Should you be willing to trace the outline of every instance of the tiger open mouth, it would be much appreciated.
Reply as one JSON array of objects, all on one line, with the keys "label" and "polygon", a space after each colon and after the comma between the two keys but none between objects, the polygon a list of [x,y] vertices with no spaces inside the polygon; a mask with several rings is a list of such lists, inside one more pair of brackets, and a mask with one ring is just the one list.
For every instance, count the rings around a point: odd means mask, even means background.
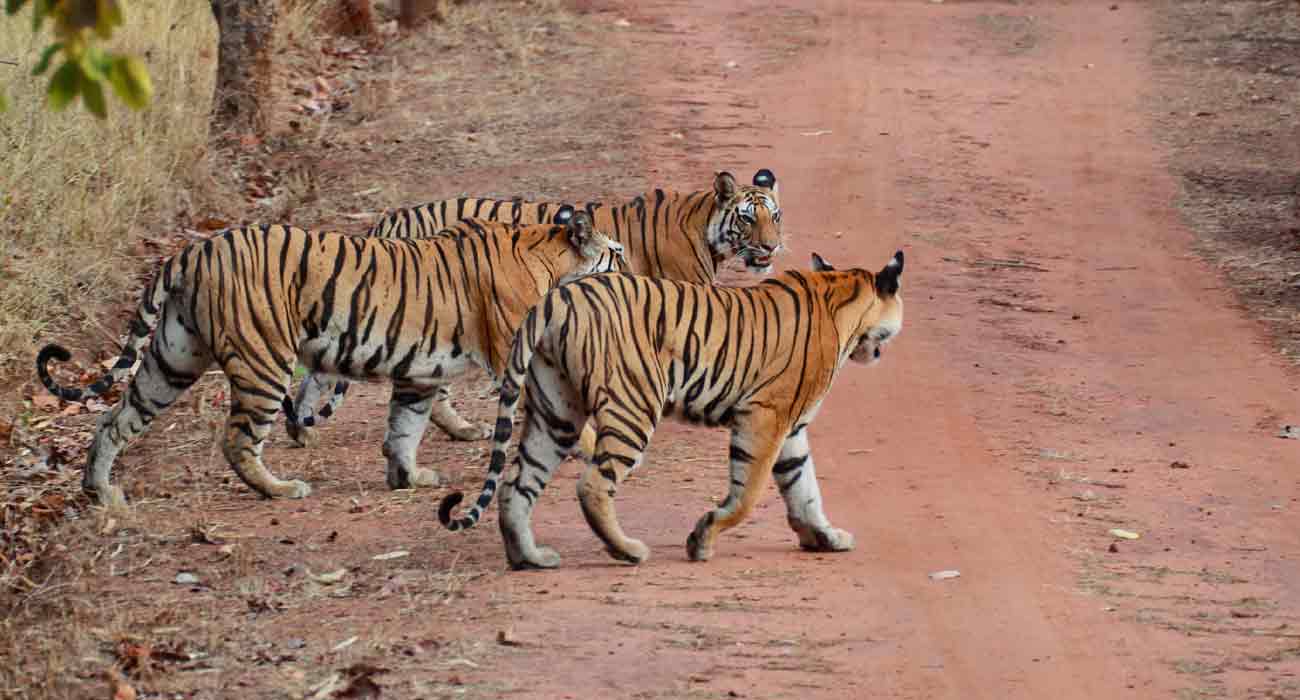
[{"label": "tiger open mouth", "polygon": [[770,268],[772,264],[773,252],[761,249],[753,248],[746,248],[741,251],[741,255],[747,267],[759,271],[764,271]]}]

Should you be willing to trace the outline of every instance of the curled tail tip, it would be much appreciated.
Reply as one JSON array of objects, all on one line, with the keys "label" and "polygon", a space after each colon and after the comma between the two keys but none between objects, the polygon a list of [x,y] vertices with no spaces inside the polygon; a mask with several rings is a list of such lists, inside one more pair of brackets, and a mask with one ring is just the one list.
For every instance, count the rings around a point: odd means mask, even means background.
[{"label": "curled tail tip", "polygon": [[48,363],[52,360],[59,362],[65,362],[71,359],[71,353],[65,348],[57,344],[52,344],[44,345],[38,353],[36,360],[38,370],[44,371]]},{"label": "curled tail tip", "polygon": [[445,527],[453,531],[461,529],[459,521],[453,522],[451,515],[452,511],[463,501],[463,493],[459,492],[454,492],[442,498],[438,511],[439,522]]}]

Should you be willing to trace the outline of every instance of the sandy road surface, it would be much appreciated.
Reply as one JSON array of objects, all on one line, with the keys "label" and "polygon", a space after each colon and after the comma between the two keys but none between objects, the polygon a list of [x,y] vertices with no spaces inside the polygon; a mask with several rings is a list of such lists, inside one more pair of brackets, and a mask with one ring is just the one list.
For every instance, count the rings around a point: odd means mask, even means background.
[{"label": "sandy road surface", "polygon": [[[646,147],[666,180],[715,160],[776,169],[793,246],[785,265],[803,265],[810,249],[841,262],[878,267],[896,246],[907,249],[907,328],[877,370],[845,370],[811,433],[831,518],[858,536],[858,551],[838,557],[795,552],[776,497],[705,566],[685,563],[682,541],[693,519],[724,484],[721,467],[656,461],[625,493],[626,526],[656,547],[656,557],[638,571],[605,564],[561,483],[549,493],[541,532],[569,558],[558,573],[505,576],[520,637],[540,641],[493,665],[525,696],[714,697],[1087,698],[1294,694],[1295,529],[1297,445],[1272,437],[1279,424],[1300,415],[1300,396],[1258,331],[1232,304],[1228,284],[1187,253],[1190,237],[1172,209],[1173,188],[1146,120],[1148,15],[1134,5],[1032,3],[820,2],[787,7],[740,3],[688,13],[685,3],[655,3],[629,16],[646,27],[646,47],[678,56],[671,70],[646,69],[662,98]],[[803,36],[811,45],[788,62],[758,35],[764,30]],[[721,442],[703,431],[663,431],[658,441],[695,439],[721,461]],[[1139,531],[1143,538],[1108,549],[1114,527]],[[962,578],[936,584],[926,573],[959,568]]]}]

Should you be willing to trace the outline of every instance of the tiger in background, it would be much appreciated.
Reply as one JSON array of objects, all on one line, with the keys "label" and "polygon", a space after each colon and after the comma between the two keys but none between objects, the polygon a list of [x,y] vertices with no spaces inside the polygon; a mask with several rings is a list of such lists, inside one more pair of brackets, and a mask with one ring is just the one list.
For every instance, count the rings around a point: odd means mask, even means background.
[{"label": "tiger in background", "polygon": [[[716,174],[712,189],[686,193],[656,189],[621,205],[611,206],[593,202],[581,206],[593,219],[596,227],[623,243],[630,273],[703,284],[713,282],[722,263],[738,255],[752,273],[768,274],[773,256],[783,245],[777,178],[770,169],[757,170],[750,186],[741,186],[730,172]],[[429,236],[453,222],[468,218],[509,221],[518,224],[540,223],[558,215],[560,224],[572,209],[560,203],[461,197],[437,201],[387,214],[372,226],[366,236],[389,238],[419,238]],[[302,382],[291,411],[286,410],[286,430],[294,443],[305,447],[319,442],[315,430],[296,421],[296,414],[315,410],[324,395],[330,398],[319,410],[320,419],[329,417],[341,406],[348,382],[314,372]],[[454,439],[478,439],[473,431],[447,434]],[[583,442],[589,453],[590,437]]]},{"label": "tiger in background", "polygon": [[551,287],[587,274],[621,269],[622,246],[594,229],[589,216],[577,212],[566,225],[517,225],[473,221],[457,223],[452,234],[421,240],[374,239],[281,226],[247,226],[192,243],[163,263],[137,308],[123,352],[111,370],[86,389],[61,387],[49,374],[48,362],[70,360],[69,351],[53,343],[42,348],[35,363],[43,386],[64,400],[77,402],[102,393],[130,372],[143,350],[143,361],[121,401],[99,421],[83,476],[83,488],[107,506],[126,503],[121,490],[109,482],[116,455],[216,362],[228,377],[231,394],[223,451],[236,474],[261,496],[302,498],[311,492],[305,481],[277,479],[261,461],[262,446],[286,395],[296,360],[312,370],[357,378],[387,377],[393,382],[383,453],[387,459],[387,482],[392,489],[439,483],[438,472],[415,466],[414,454],[431,414],[447,430],[473,430],[439,402],[449,379],[474,364],[501,374],[515,330],[527,310]]},{"label": "tiger in background", "polygon": [[514,568],[555,568],[561,559],[553,549],[535,544],[530,513],[560,462],[571,452],[583,427],[595,427],[596,452],[580,477],[578,492],[583,515],[614,558],[633,563],[645,562],[650,552],[642,542],[626,537],[616,517],[613,498],[620,484],[639,464],[661,416],[730,427],[730,489],[721,504],[700,518],[686,542],[691,560],[709,560],[718,534],[746,518],[773,475],[787,506],[788,521],[804,549],[839,552],[854,547],[852,534],[832,527],[823,509],[806,431],[845,360],[868,365],[880,360],[883,347],[902,330],[903,305],[899,290],[904,255],[900,250],[878,274],[859,269],[837,271],[815,254],[812,272],[790,271],[745,289],[700,285],[622,274],[594,275],[553,289],[525,318],[514,343],[502,385],[488,475],[478,500],[463,518],[451,518],[463,495],[455,492],[441,500],[438,519],[451,531],[475,526],[499,486],[521,388],[525,389],[523,432],[512,470],[502,486],[499,523],[509,564]]}]

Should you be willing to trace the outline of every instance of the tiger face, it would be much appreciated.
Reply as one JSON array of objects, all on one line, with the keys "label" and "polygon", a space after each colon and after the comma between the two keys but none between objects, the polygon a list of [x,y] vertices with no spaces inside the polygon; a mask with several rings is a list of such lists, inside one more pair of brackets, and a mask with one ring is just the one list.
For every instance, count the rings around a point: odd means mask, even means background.
[{"label": "tiger face", "polygon": [[[586,212],[575,212],[566,205],[562,211],[569,210],[563,219],[569,241],[578,259],[576,264],[560,278],[559,284],[566,283],[590,274],[605,272],[617,272],[626,270],[626,262],[623,245],[602,232],[595,229],[592,219]],[[561,221],[561,215],[557,213],[556,222]]]},{"label": "tiger face", "polygon": [[[857,270],[861,274],[865,274],[873,287],[876,300],[857,323],[851,333],[856,339],[849,346],[848,359],[856,363],[868,366],[875,364],[881,359],[884,347],[901,331],[903,320],[903,303],[899,291],[905,256],[899,250],[882,270],[874,275]],[[812,257],[812,269],[817,272],[832,271],[836,269],[815,252]]]},{"label": "tiger face", "polygon": [[717,206],[715,214],[709,225],[708,238],[714,254],[720,258],[741,257],[747,269],[758,274],[766,274],[772,271],[772,256],[783,247],[777,182],[771,170],[761,169],[754,176],[752,186],[741,186],[729,172],[721,172],[715,178],[714,193]]}]

